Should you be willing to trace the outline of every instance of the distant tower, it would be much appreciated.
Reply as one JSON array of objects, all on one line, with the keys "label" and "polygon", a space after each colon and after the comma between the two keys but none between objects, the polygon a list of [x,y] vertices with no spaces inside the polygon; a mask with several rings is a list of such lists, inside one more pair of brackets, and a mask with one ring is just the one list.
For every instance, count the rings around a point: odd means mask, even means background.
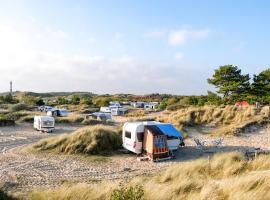
[{"label": "distant tower", "polygon": [[10,81],[10,92],[11,96],[13,91],[12,90],[12,81]]}]

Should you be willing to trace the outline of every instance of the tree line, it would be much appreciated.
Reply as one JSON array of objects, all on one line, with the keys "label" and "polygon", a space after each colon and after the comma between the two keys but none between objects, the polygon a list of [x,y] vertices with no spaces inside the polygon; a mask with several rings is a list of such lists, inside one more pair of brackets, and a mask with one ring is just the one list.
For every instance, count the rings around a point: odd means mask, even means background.
[{"label": "tree line", "polygon": [[232,104],[238,101],[246,101],[253,105],[256,101],[262,104],[270,104],[270,68],[264,70],[258,74],[251,76],[248,74],[243,74],[241,70],[237,66],[229,65],[224,65],[216,69],[212,77],[207,79],[208,83],[213,85],[217,88],[217,92],[221,97],[222,102],[226,104]]}]

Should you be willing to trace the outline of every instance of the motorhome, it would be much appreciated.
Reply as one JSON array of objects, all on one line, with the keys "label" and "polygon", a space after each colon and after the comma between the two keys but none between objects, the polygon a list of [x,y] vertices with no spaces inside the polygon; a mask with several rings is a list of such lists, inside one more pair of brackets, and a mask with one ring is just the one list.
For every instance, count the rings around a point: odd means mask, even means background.
[{"label": "motorhome", "polygon": [[39,131],[48,132],[52,132],[54,130],[55,126],[55,121],[53,117],[49,116],[34,116],[34,121],[33,128]]},{"label": "motorhome", "polygon": [[168,149],[171,151],[176,150],[178,149],[183,140],[182,135],[173,125],[165,123],[162,123],[154,121],[147,121],[143,122],[126,122],[123,127],[122,134],[123,147],[128,150],[137,154],[141,154],[142,152],[146,150],[143,148],[143,144],[145,135],[145,130],[146,126],[154,126],[156,127],[150,130],[157,130],[160,132],[156,135],[158,135],[161,131],[164,136],[166,136]]}]

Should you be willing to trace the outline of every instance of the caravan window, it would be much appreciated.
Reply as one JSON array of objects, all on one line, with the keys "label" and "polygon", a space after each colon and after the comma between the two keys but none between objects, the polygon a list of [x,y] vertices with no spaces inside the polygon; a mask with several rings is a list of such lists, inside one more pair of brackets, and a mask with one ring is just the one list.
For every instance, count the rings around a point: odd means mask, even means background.
[{"label": "caravan window", "polygon": [[127,131],[125,131],[125,137],[127,138],[131,138],[131,132]]},{"label": "caravan window", "polygon": [[138,132],[137,134],[137,138],[139,142],[142,142],[144,137],[144,132]]}]

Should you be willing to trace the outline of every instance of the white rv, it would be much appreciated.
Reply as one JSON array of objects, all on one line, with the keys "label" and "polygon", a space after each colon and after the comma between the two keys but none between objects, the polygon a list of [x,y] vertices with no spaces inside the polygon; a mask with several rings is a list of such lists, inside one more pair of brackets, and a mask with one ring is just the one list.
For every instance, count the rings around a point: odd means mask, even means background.
[{"label": "white rv", "polygon": [[122,133],[122,137],[123,147],[128,150],[137,154],[141,154],[143,151],[143,146],[144,132],[145,126],[154,125],[165,135],[167,136],[167,141],[169,150],[176,150],[180,147],[179,146],[183,139],[181,133],[175,129],[173,125],[154,121],[147,121],[143,122],[126,122],[123,127]]},{"label": "white rv", "polygon": [[34,119],[34,123],[33,125],[34,129],[39,130],[37,131],[52,132],[54,129],[55,125],[55,121],[53,117],[49,116],[35,116]]}]

